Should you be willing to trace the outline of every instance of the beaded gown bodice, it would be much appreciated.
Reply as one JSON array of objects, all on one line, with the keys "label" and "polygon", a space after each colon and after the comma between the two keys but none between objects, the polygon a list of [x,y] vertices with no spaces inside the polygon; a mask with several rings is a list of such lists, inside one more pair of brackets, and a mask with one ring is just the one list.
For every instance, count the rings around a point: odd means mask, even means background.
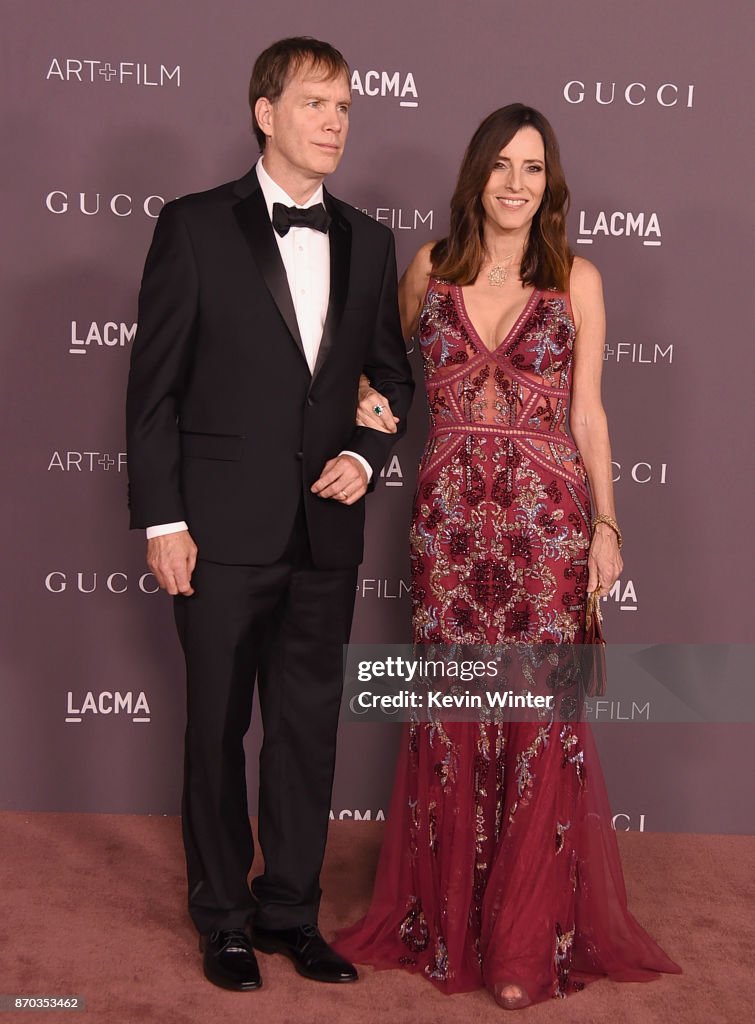
[{"label": "beaded gown bodice", "polygon": [[583,461],[566,429],[575,330],[567,295],[535,289],[512,327],[493,352],[486,349],[467,313],[461,287],[431,279],[417,329],[423,360],[431,427],[420,465],[411,536],[415,642],[501,642],[528,640],[575,641],[585,600],[587,546],[589,539],[589,498]]},{"label": "beaded gown bodice", "polygon": [[486,348],[468,316],[461,287],[434,280],[430,283],[420,319],[418,333],[422,353],[431,421],[431,432],[421,468],[430,467],[438,457],[447,457],[462,435],[474,428],[481,432],[519,438],[529,455],[549,469],[585,490],[585,473],[575,447],[566,430],[566,424],[575,331],[566,295],[535,289],[510,330],[493,352]]}]

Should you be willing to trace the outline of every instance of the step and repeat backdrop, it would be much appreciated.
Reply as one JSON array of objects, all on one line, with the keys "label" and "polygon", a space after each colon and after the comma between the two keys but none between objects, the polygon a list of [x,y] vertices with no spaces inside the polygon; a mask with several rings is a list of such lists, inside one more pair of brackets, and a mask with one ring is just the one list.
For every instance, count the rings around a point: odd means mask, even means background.
[{"label": "step and repeat backdrop", "polygon": [[[605,630],[611,642],[725,644],[750,640],[752,339],[746,238],[751,232],[747,3],[725,0],[714,11],[702,0],[632,3],[478,0],[474,4],[279,0],[267,6],[230,0],[70,0],[5,0],[2,62],[5,154],[2,387],[3,577],[0,804],[4,809],[178,813],[184,714],[182,665],[169,602],[144,566],[144,537],[127,529],[124,395],[142,266],[159,210],[168,199],[242,176],[257,158],[245,96],[256,53],[279,37],[308,33],[335,43],[352,65],[353,114],[348,149],[330,190],[394,230],[401,272],[419,245],[445,234],[449,200],[464,147],[481,118],[502,104],[520,100],[543,110],[556,129],[573,198],[568,227],[574,251],[594,261],[603,274],[608,316],[603,390],[612,434],[617,505],[625,537],[625,573],[605,602]],[[595,723],[618,829],[748,833],[753,817],[747,761],[754,734],[748,723],[655,723],[648,708],[611,700],[610,689]],[[426,425],[421,388],[409,428],[368,501],[368,547],[359,582],[353,640],[364,643],[409,641],[407,532],[416,468]],[[332,817],[381,819],[387,806],[399,733],[396,725],[343,723]],[[257,719],[249,736],[249,792],[256,792]],[[717,662],[711,659],[709,686],[717,686]],[[277,425],[260,424],[260,440]]]}]

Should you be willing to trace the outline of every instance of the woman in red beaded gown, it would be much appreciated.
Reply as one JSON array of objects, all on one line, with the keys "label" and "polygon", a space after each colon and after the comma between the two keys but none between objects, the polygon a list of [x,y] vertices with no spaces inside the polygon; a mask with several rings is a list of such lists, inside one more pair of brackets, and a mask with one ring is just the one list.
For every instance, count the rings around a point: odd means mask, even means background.
[{"label": "woman in red beaded gown", "polygon": [[[584,639],[587,592],[607,593],[621,571],[620,534],[614,517],[610,446],[599,390],[605,327],[600,275],[590,262],[571,256],[564,231],[568,194],[554,134],[544,116],[517,103],[492,113],[478,128],[465,154],[452,204],[449,237],[421,248],[401,281],[400,295],[405,336],[419,338],[432,425],[419,470],[411,530],[413,631],[415,644],[578,644]],[[641,981],[679,970],[628,912],[619,854],[597,754],[588,725],[565,714],[533,722],[413,722],[406,726],[372,900],[367,917],[338,936],[337,950],[358,963],[421,972],[447,994],[486,986],[500,1005],[511,1009],[576,991],[596,977]],[[393,421],[388,403],[364,381],[357,422],[380,430]]]}]

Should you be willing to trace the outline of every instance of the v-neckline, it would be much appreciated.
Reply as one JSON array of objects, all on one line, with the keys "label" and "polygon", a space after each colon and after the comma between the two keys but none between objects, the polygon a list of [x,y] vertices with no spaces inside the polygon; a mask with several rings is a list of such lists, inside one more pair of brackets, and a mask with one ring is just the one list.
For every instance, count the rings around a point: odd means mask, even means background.
[{"label": "v-neckline", "polygon": [[468,313],[461,285],[454,285],[457,298],[457,304],[467,325],[471,330],[473,337],[473,342],[479,343],[484,353],[490,356],[495,355],[509,340],[529,312],[537,295],[541,292],[536,286],[510,328],[501,341],[492,349],[488,348],[477,330]]}]

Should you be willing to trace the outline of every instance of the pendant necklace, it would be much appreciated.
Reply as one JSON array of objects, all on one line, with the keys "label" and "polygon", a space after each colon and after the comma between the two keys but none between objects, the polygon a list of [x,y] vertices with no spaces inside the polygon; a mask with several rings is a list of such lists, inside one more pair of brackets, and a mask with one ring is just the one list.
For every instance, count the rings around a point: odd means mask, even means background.
[{"label": "pendant necklace", "polygon": [[489,284],[494,287],[501,287],[506,281],[508,277],[510,268],[504,264],[508,264],[513,259],[515,252],[504,257],[493,265],[488,272],[487,276]]}]

